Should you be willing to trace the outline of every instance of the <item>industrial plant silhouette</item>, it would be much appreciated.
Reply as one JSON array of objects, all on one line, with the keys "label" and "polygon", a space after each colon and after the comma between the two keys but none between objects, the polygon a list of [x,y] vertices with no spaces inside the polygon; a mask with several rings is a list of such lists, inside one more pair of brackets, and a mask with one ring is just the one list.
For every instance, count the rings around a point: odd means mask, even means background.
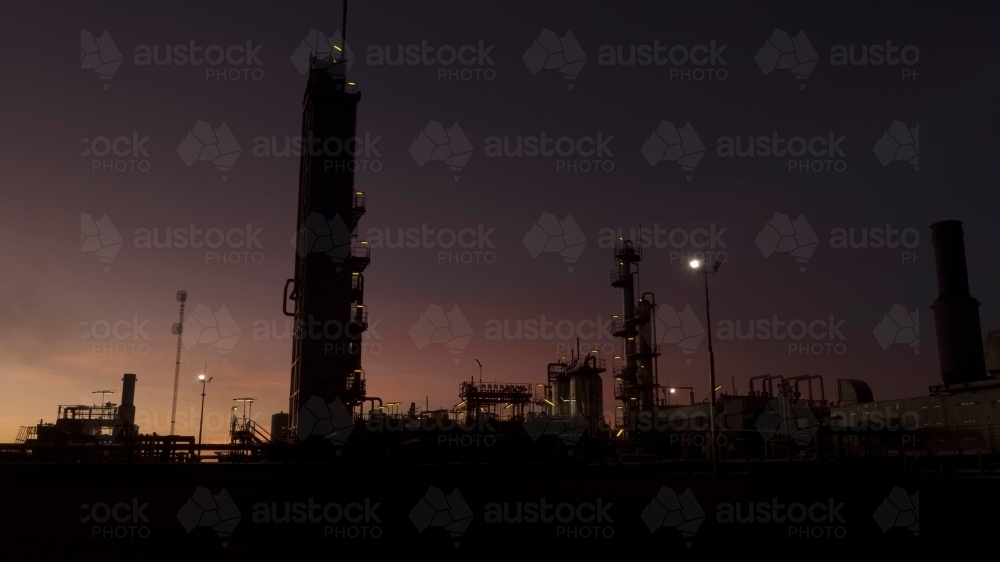
[{"label": "industrial plant silhouette", "polygon": [[[293,272],[283,288],[282,313],[294,319],[287,412],[271,412],[269,427],[253,420],[253,398],[240,398],[230,414],[228,443],[203,443],[200,436],[174,434],[187,294],[179,291],[180,314],[170,434],[156,434],[136,424],[136,405],[142,401],[143,373],[124,373],[117,405],[103,394],[99,405],[54,405],[55,419],[22,426],[15,443],[0,444],[0,473],[5,475],[0,504],[26,506],[33,531],[8,513],[7,528],[37,538],[40,518],[51,517],[51,530],[98,539],[109,549],[132,549],[128,539],[144,540],[166,554],[202,549],[234,554],[306,551],[386,552],[374,542],[391,540],[444,553],[507,549],[506,536],[547,551],[588,552],[635,545],[684,551],[738,550],[754,539],[824,539],[836,545],[893,539],[892,549],[906,551],[948,535],[966,516],[948,521],[956,511],[970,510],[995,484],[976,478],[995,474],[998,459],[992,417],[1000,400],[1000,365],[986,363],[997,352],[995,337],[984,346],[978,301],[970,293],[965,245],[962,221],[945,219],[930,225],[939,294],[933,308],[942,380],[919,397],[877,398],[860,372],[826,382],[820,375],[750,377],[748,389],[725,388],[716,381],[710,302],[710,277],[722,264],[693,260],[688,266],[703,278],[710,367],[699,387],[673,387],[658,370],[663,334],[658,334],[656,295],[638,288],[637,273],[644,259],[642,243],[621,237],[607,254],[611,289],[620,293],[621,309],[611,323],[617,349],[611,360],[579,348],[539,368],[536,381],[457,380],[456,406],[433,410],[419,400],[392,402],[369,393],[361,338],[369,327],[365,275],[371,261],[381,259],[357,233],[366,212],[367,196],[355,187],[354,155],[306,153],[301,156]],[[362,92],[347,76],[347,55],[338,49],[310,58],[302,109],[302,138],[345,144],[356,135]],[[920,517],[936,522],[935,533],[920,532]],[[604,377],[612,378],[613,396],[604,396]],[[60,486],[77,486],[61,499]],[[825,395],[831,381],[837,396]]]}]

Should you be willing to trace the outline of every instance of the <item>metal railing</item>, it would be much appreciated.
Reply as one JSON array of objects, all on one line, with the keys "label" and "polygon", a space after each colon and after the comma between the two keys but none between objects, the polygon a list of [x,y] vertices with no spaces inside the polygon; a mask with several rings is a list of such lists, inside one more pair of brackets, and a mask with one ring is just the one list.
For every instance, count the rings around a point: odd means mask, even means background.
[{"label": "metal railing", "polygon": [[28,440],[37,438],[37,426],[21,426],[19,430],[16,438],[15,443],[26,443]]},{"label": "metal railing", "polygon": [[110,420],[116,418],[117,414],[117,405],[109,404],[98,406],[76,405],[59,405],[57,417],[60,419],[87,419]]},{"label": "metal railing", "polygon": [[637,246],[630,240],[616,242],[614,249],[614,256],[621,261],[639,261],[642,257],[642,249],[641,244]]},{"label": "metal railing", "polygon": [[364,212],[366,207],[366,196],[364,192],[359,191],[355,191],[352,202],[352,208],[357,211]]},{"label": "metal railing", "polygon": [[617,287],[621,286],[626,280],[627,274],[623,272],[619,269],[617,269],[610,272],[611,284],[612,286]]},{"label": "metal railing", "polygon": [[364,276],[360,273],[354,273],[351,278],[351,289],[355,291],[363,291],[364,287]]},{"label": "metal railing", "polygon": [[634,320],[618,319],[613,319],[610,325],[612,335],[613,334],[624,334],[628,336],[634,337],[638,335]]},{"label": "metal railing", "polygon": [[370,246],[367,241],[359,240],[355,237],[351,241],[350,255],[353,260],[366,262],[370,260]]},{"label": "metal railing", "polygon": [[362,305],[358,306],[356,305],[352,314],[352,321],[360,325],[363,329],[367,329],[369,316],[367,308]]},{"label": "metal railing", "polygon": [[267,431],[254,421],[248,418],[233,418],[231,425],[231,443],[247,443],[252,441],[256,441],[260,443],[266,443],[271,441],[271,437]]},{"label": "metal railing", "polygon": [[363,395],[366,393],[366,381],[363,374],[355,372],[347,377],[345,384],[345,389]]}]

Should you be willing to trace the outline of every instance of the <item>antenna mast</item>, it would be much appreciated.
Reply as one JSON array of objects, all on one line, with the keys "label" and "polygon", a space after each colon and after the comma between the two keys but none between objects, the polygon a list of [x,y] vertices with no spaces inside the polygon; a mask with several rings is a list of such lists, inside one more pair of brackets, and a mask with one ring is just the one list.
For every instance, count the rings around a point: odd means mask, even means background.
[{"label": "antenna mast", "polygon": [[346,60],[346,44],[346,33],[347,11],[347,0],[342,0],[343,11],[342,16],[342,21],[341,40],[344,45],[344,56]]},{"label": "antenna mast", "polygon": [[171,414],[170,435],[175,435],[175,429],[178,393],[180,363],[182,344],[182,339],[184,311],[187,294],[186,290],[179,290],[176,295],[176,299],[180,304],[179,322],[172,325],[172,333],[177,335],[177,341],[175,371],[173,389],[173,396]]}]

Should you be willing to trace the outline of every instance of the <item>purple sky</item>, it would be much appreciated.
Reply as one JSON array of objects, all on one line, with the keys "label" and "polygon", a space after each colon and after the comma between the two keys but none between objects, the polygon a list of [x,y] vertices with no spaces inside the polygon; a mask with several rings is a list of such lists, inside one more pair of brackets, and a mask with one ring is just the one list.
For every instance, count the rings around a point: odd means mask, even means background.
[{"label": "purple sky", "polygon": [[[997,125],[996,6],[884,4],[875,12],[863,2],[809,9],[771,2],[761,7],[646,6],[619,13],[605,3],[502,4],[357,2],[349,14],[348,45],[356,58],[349,74],[362,91],[357,136],[378,140],[362,159],[355,186],[369,197],[360,237],[412,228],[491,231],[480,254],[457,255],[472,263],[450,263],[439,247],[374,248],[365,283],[372,327],[363,358],[370,392],[387,400],[443,408],[457,403],[458,382],[479,372],[474,359],[484,363],[484,378],[508,382],[542,382],[546,363],[568,353],[577,333],[562,339],[488,339],[488,325],[546,320],[582,326],[620,311],[620,295],[608,284],[612,261],[606,233],[640,226],[663,229],[665,244],[645,249],[640,290],[655,292],[664,317],[690,306],[704,325],[702,286],[686,267],[696,229],[715,230],[726,263],[712,282],[713,322],[768,320],[839,323],[843,339],[795,342],[839,345],[821,354],[789,352],[789,341],[718,339],[715,345],[719,383],[744,391],[751,375],[822,374],[830,398],[837,378],[864,378],[879,398],[919,395],[939,380],[931,304],[937,295],[928,225],[944,218],[964,220],[973,297],[979,297],[984,330],[1000,326],[995,208],[998,204],[994,135]],[[207,366],[213,378],[206,403],[206,435],[221,440],[232,397],[255,396],[261,419],[286,408],[291,344],[280,303],[282,285],[292,275],[298,157],[261,154],[300,133],[304,79],[290,59],[312,28],[331,36],[340,26],[340,6],[325,1],[253,8],[238,2],[171,8],[155,2],[81,4],[57,11],[27,4],[9,8],[0,48],[7,84],[0,92],[0,161],[5,195],[0,214],[0,441],[12,440],[19,426],[53,419],[57,405],[90,402],[93,390],[119,389],[122,372],[137,373],[137,420],[143,431],[168,432],[178,288],[224,321],[223,305],[239,331],[228,354],[212,344],[210,319],[182,354],[178,431],[193,434],[200,391],[195,378]],[[230,235],[240,263],[223,263],[215,249],[142,248],[142,232],[186,228],[253,231],[258,245],[245,255],[242,236]],[[607,154],[598,156],[488,157],[490,138],[538,137],[610,137]],[[253,64],[140,66],[135,52],[193,42],[200,47],[259,46]],[[442,161],[416,162],[408,149],[430,120],[461,127],[474,152],[458,176]],[[835,155],[724,157],[725,137],[831,138],[842,139]],[[228,172],[205,160],[186,165],[177,148],[199,121],[229,129],[242,151]],[[409,331],[430,305],[459,309],[474,333],[460,354],[434,343],[421,347]],[[776,212],[806,220],[819,242],[806,264],[754,242]],[[669,159],[649,164],[651,134],[663,120],[680,129],[689,122],[706,150],[692,172]],[[587,241],[571,264],[555,251],[531,253],[524,239],[544,212],[573,221]],[[655,44],[678,56],[715,43],[719,61],[645,66],[601,65],[601,50]],[[707,388],[708,358],[704,340],[686,355],[675,341],[664,341],[660,382]],[[805,36],[819,58],[804,80],[781,66],[767,72],[767,41],[777,29]],[[373,52],[423,45],[478,52],[471,64],[376,65]],[[835,66],[830,52],[838,46],[887,45],[920,53],[916,64]],[[915,248],[833,248],[833,230],[885,228],[916,231]],[[543,30],[552,30],[571,51],[575,39],[587,60],[581,68],[532,72]],[[124,58],[107,81],[81,63],[81,31],[110,37]],[[873,333],[895,303],[918,313],[920,343],[882,345]],[[81,240],[81,214],[108,219],[122,239],[122,247],[104,264]],[[885,135],[896,120],[919,133],[919,171]],[[120,137],[144,139],[141,151],[119,140],[120,156],[84,154]],[[598,348],[610,352],[618,341],[596,337]],[[601,171],[578,171],[598,158]],[[606,375],[605,408],[614,406]],[[206,79],[226,72],[239,80]]]}]

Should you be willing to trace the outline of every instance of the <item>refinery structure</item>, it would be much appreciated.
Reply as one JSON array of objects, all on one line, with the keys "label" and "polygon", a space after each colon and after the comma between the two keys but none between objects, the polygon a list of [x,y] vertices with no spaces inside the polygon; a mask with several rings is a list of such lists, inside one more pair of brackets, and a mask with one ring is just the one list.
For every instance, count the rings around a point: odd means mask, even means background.
[{"label": "refinery structure", "polygon": [[[662,384],[657,364],[656,299],[651,291],[638,294],[637,273],[643,257],[640,245],[620,238],[609,257],[611,288],[621,293],[621,309],[613,321],[613,334],[620,342],[610,368],[599,354],[576,351],[539,369],[536,380],[513,382],[458,380],[457,405],[447,410],[406,409],[368,393],[360,338],[368,327],[364,272],[371,258],[367,243],[357,237],[358,225],[366,210],[366,196],[354,186],[353,155],[315,155],[307,151],[301,155],[293,278],[285,283],[282,307],[296,327],[291,359],[288,412],[274,413],[268,428],[251,421],[252,398],[240,398],[230,421],[230,444],[203,444],[193,436],[144,434],[135,424],[136,374],[124,374],[119,404],[101,399],[102,404],[58,406],[56,420],[22,427],[16,443],[0,445],[0,460],[163,463],[236,462],[544,462],[577,463],[682,462],[698,469],[719,471],[756,462],[797,460],[912,469],[969,468],[987,471],[998,452],[992,424],[1000,394],[1000,368],[994,331],[984,346],[977,301],[969,292],[962,223],[950,220],[931,225],[939,294],[933,306],[942,381],[921,397],[877,401],[863,379],[836,379],[836,396],[827,396],[822,376],[754,376],[744,394],[719,392],[714,380],[704,386],[706,398],[697,402],[695,390]],[[332,138],[342,143],[355,135],[359,90],[346,76],[347,60],[334,56],[313,58],[303,101],[302,136],[321,144]],[[435,444],[458,435],[494,444],[488,449],[443,450]],[[604,396],[604,377],[612,377],[613,397]],[[176,335],[183,330],[183,298],[178,294],[182,307]],[[707,264],[694,264],[705,276],[712,272]],[[310,331],[308,326],[334,326],[335,330]]]}]

